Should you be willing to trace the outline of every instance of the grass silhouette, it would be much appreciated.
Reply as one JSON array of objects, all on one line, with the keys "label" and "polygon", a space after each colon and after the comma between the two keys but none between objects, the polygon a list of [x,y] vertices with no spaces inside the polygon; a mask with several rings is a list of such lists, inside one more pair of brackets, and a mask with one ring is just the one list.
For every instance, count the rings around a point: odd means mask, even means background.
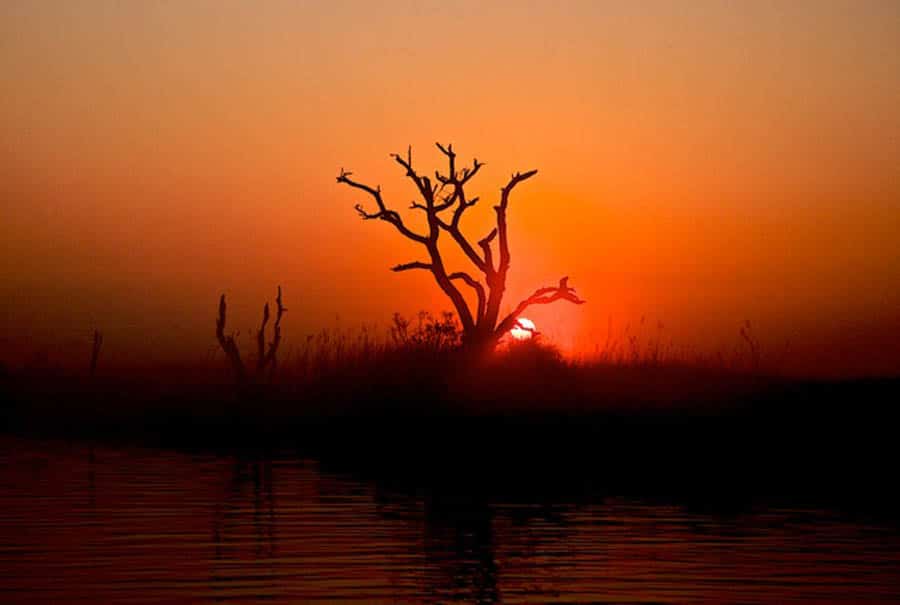
[{"label": "grass silhouette", "polygon": [[837,498],[852,494],[861,501],[884,502],[882,473],[886,460],[892,459],[895,402],[900,399],[900,379],[799,380],[768,373],[758,347],[731,355],[696,356],[659,345],[656,337],[644,340],[627,329],[590,357],[568,358],[542,338],[504,343],[493,354],[479,357],[460,347],[453,316],[423,313],[411,319],[395,316],[390,330],[322,331],[284,348],[276,371],[252,389],[237,389],[228,359],[221,353],[195,363],[119,368],[108,363],[92,378],[83,366],[70,370],[50,360],[0,369],[0,414],[6,431],[20,434],[134,442],[191,449],[286,448],[354,472],[407,473],[413,483],[471,481],[517,489],[534,481],[568,492],[595,478],[614,493],[673,493],[685,490],[704,499],[740,492],[755,495],[765,490],[805,494],[824,489]]},{"label": "grass silhouette", "polygon": [[[0,379],[9,396],[6,411],[9,420],[73,426],[112,424],[145,425],[156,417],[186,421],[216,425],[238,420],[247,431],[256,426],[302,423],[312,418],[401,416],[582,415],[615,414],[727,413],[776,396],[772,394],[798,383],[768,371],[758,344],[724,355],[697,355],[662,344],[661,323],[647,339],[627,325],[620,335],[609,334],[590,356],[568,358],[540,335],[525,341],[503,340],[497,351],[476,354],[461,346],[461,332],[453,315],[422,312],[410,319],[395,313],[388,331],[363,328],[355,332],[324,330],[283,346],[278,366],[267,366],[266,379],[250,388],[235,388],[232,357],[220,352],[196,363],[124,368],[107,367],[100,373],[69,370],[48,360],[5,371]],[[740,332],[745,340],[752,338],[746,324]],[[259,355],[268,355],[266,347],[259,345]],[[246,364],[260,364],[250,356]]]}]

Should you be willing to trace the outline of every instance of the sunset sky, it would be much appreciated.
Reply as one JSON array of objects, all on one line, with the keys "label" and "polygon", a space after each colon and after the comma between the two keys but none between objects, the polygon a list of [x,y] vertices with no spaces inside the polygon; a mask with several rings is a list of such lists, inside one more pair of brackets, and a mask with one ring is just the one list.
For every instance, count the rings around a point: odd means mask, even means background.
[{"label": "sunset sky", "polygon": [[200,359],[214,346],[213,321],[219,292],[227,293],[246,344],[263,302],[285,286],[287,346],[322,328],[354,329],[363,323],[386,326],[392,312],[450,308],[427,273],[391,274],[389,266],[423,257],[386,224],[360,221],[352,205],[368,201],[334,182],[341,166],[365,182],[382,185],[388,203],[404,212],[415,193],[388,155],[412,145],[415,163],[428,173],[441,165],[434,141],[452,142],[462,160],[487,162],[470,187],[485,200],[464,218],[464,230],[476,239],[488,231],[499,190],[514,170],[540,169],[538,176],[516,189],[510,208],[512,263],[507,305],[566,274],[589,304],[580,307],[559,303],[526,314],[568,351],[585,352],[606,339],[609,318],[617,331],[646,315],[645,335],[655,335],[660,320],[666,339],[697,351],[733,350],[747,318],[768,351],[788,351],[792,367],[824,373],[900,372],[900,3],[894,1],[598,2],[40,2],[7,0],[0,4],[0,187],[3,234],[0,306],[3,360],[47,348],[62,356],[84,350],[93,327],[104,330],[109,356]]}]

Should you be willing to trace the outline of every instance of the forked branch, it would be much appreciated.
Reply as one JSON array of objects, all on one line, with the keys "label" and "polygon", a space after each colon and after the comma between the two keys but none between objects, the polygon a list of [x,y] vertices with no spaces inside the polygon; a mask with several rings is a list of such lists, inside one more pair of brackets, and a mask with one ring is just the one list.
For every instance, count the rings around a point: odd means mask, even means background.
[{"label": "forked branch", "polygon": [[412,165],[412,156],[411,147],[409,145],[406,158],[398,154],[391,154],[396,162],[405,168],[407,177],[411,179],[416,185],[428,208],[432,209],[434,202],[434,197],[439,187],[437,186],[432,186],[430,179],[427,177],[421,177],[417,174]]},{"label": "forked branch", "polygon": [[393,225],[402,234],[408,238],[421,243],[425,243],[429,239],[424,236],[417,234],[406,227],[397,211],[387,209],[381,193],[380,187],[372,187],[351,179],[352,172],[341,170],[336,182],[346,184],[349,186],[363,191],[369,194],[375,200],[377,207],[377,212],[367,212],[361,204],[356,204],[355,208],[358,214],[365,220],[378,219],[383,220]]},{"label": "forked branch", "polygon": [[[268,368],[271,375],[277,365],[277,354],[282,338],[281,322],[284,314],[287,310],[283,305],[281,286],[279,286],[276,301],[276,313],[273,328],[273,338],[266,346],[266,328],[271,318],[269,303],[264,304],[262,320],[257,335],[257,353],[256,376],[261,377]],[[216,323],[216,336],[219,344],[229,361],[236,381],[239,387],[245,386],[248,380],[248,373],[236,342],[236,334],[226,334],[227,308],[225,295],[221,294],[220,298]]]}]

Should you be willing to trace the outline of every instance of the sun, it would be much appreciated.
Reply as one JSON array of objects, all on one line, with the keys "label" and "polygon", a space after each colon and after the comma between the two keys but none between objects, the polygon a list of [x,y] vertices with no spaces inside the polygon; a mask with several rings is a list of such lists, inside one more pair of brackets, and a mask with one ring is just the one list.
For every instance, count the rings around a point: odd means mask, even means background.
[{"label": "sun", "polygon": [[509,332],[513,339],[520,341],[524,341],[532,338],[536,333],[536,327],[533,321],[523,317],[519,317],[516,324]]}]

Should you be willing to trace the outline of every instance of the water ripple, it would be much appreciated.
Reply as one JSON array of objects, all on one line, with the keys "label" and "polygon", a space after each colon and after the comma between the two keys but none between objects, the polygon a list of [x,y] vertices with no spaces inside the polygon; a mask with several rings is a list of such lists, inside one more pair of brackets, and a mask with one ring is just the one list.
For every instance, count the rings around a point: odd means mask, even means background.
[{"label": "water ripple", "polygon": [[287,603],[300,601],[541,603],[546,601],[660,603],[778,602],[839,603],[900,600],[900,537],[894,527],[846,519],[834,511],[798,508],[770,509],[716,517],[665,504],[609,499],[588,504],[479,500],[445,503],[427,495],[393,494],[375,483],[322,472],[315,461],[187,455],[168,451],[107,447],[2,437],[0,447],[0,602],[202,603],[216,601]]}]

